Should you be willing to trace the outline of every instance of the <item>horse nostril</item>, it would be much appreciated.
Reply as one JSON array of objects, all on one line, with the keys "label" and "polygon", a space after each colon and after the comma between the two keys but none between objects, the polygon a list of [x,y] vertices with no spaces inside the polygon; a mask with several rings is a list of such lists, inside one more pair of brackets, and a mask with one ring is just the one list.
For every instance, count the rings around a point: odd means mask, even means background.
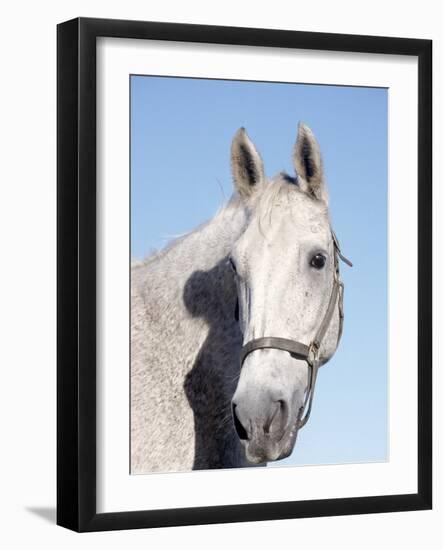
[{"label": "horse nostril", "polygon": [[286,427],[288,419],[288,405],[286,401],[282,400],[278,400],[275,404],[274,410],[272,412],[268,420],[263,427],[264,433],[269,434],[271,431],[276,432],[283,432]]},{"label": "horse nostril", "polygon": [[232,412],[234,423],[235,428],[238,436],[240,440],[246,441],[250,439],[246,430],[239,419],[236,412],[236,404],[232,404]]}]

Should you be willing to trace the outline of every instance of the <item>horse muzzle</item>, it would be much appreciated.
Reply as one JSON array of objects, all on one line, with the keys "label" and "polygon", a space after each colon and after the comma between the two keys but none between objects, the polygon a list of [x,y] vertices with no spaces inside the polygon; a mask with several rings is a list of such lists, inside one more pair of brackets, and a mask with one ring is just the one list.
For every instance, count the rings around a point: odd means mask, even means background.
[{"label": "horse muzzle", "polygon": [[277,400],[270,392],[257,392],[252,395],[244,395],[236,393],[232,401],[232,413],[235,429],[240,440],[245,449],[246,458],[250,463],[257,464],[286,458],[292,451],[297,437],[299,410],[295,414],[293,405],[290,401],[280,396]]}]

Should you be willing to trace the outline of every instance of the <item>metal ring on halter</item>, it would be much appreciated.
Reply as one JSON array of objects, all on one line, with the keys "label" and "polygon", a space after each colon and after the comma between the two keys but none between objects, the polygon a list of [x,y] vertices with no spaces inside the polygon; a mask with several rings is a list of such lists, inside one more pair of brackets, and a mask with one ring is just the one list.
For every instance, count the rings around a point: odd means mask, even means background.
[{"label": "metal ring on halter", "polygon": [[325,314],[313,339],[309,345],[304,344],[295,340],[279,337],[267,336],[251,340],[242,347],[240,354],[240,369],[249,354],[256,350],[263,349],[278,349],[289,353],[296,358],[306,361],[309,367],[310,377],[308,387],[303,405],[299,412],[297,421],[299,429],[307,423],[311,412],[316,381],[320,362],[318,356],[322,342],[331,322],[338,302],[339,316],[339,325],[337,341],[337,347],[342,335],[344,318],[343,303],[344,286],[340,279],[339,272],[339,258],[351,267],[351,262],[342,255],[337,237],[331,228],[332,239],[334,246],[334,269],[332,290]]}]

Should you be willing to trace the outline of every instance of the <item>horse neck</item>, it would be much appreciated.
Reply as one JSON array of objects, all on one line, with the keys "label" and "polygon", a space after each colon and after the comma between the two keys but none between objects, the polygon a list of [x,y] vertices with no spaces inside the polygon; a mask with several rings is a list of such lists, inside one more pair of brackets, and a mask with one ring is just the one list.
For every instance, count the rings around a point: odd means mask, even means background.
[{"label": "horse neck", "polygon": [[[174,457],[179,448],[189,457],[193,456],[195,468],[221,467],[225,465],[239,465],[242,455],[234,432],[226,427],[226,417],[233,392],[238,368],[236,354],[241,343],[241,335],[234,317],[236,294],[236,287],[232,271],[226,261],[233,244],[244,230],[246,219],[244,208],[239,199],[233,198],[213,219],[173,242],[164,250],[133,267],[131,275],[131,347],[133,354],[131,362],[132,382],[131,386],[134,397],[135,409],[143,414],[156,415],[155,433],[167,433],[171,428],[169,415],[162,416],[158,410],[151,410],[151,404],[158,402],[172,402],[181,428],[174,435]],[[140,430],[141,446],[153,445]],[[162,465],[166,464],[167,457],[162,457]]]},{"label": "horse neck", "polygon": [[[219,309],[219,305],[228,299],[230,294],[235,292],[235,286],[230,269],[225,260],[235,242],[243,231],[246,223],[246,213],[240,199],[234,196],[211,220],[203,224],[190,233],[175,240],[163,250],[132,268],[131,283],[133,295],[138,296],[144,305],[159,322],[154,324],[159,328],[165,322],[170,326],[179,323],[184,331],[189,331],[193,334],[197,334],[193,328],[185,329],[190,320],[205,317],[205,308]],[[214,297],[210,304],[202,303],[202,292]],[[220,277],[227,281],[227,285],[219,285]],[[211,312],[211,315],[223,315],[223,311]],[[164,314],[166,307],[169,314],[167,320]]]}]

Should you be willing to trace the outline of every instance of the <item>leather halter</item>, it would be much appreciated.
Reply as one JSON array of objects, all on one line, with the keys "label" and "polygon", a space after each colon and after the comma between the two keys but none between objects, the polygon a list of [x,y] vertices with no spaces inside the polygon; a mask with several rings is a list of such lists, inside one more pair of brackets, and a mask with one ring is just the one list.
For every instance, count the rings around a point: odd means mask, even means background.
[{"label": "leather halter", "polygon": [[308,387],[303,405],[298,414],[298,428],[303,427],[307,422],[311,412],[314,393],[318,370],[320,365],[319,352],[322,342],[332,320],[336,305],[338,299],[339,317],[339,328],[337,340],[337,347],[341,338],[344,318],[343,301],[344,286],[340,279],[339,266],[339,258],[352,268],[352,263],[342,255],[337,237],[331,228],[332,237],[334,248],[334,277],[331,294],[326,312],[314,337],[308,346],[298,341],[286,338],[267,336],[251,340],[242,347],[240,354],[240,367],[241,369],[247,356],[254,351],[260,349],[277,349],[289,352],[293,356],[298,359],[305,360],[310,368],[310,378]]}]

